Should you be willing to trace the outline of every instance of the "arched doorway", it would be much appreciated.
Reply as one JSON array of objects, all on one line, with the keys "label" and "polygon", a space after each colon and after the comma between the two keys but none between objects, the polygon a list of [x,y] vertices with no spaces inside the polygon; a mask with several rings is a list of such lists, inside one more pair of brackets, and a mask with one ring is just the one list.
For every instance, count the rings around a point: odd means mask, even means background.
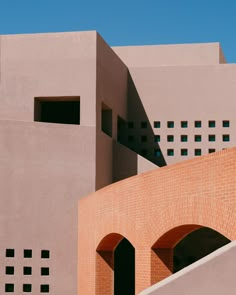
[{"label": "arched doorway", "polygon": [[102,239],[97,248],[96,265],[96,295],[135,295],[135,250],[131,243],[123,236],[119,234],[115,233],[111,233]]},{"label": "arched doorway", "polygon": [[165,278],[171,274],[176,272],[209,254],[230,242],[230,240],[218,232],[210,228],[197,225],[183,225],[170,230],[159,238],[152,247],[151,260],[151,285]]}]

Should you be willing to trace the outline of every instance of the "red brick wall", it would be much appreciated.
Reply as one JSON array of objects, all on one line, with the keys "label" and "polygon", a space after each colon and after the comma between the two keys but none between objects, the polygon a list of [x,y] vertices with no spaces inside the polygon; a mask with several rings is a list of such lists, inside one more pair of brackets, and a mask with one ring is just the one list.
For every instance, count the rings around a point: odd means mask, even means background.
[{"label": "red brick wall", "polygon": [[113,295],[113,270],[95,250],[112,252],[117,241],[113,240],[113,248],[106,249],[106,242],[102,247],[98,248],[102,239],[111,233],[117,233],[128,239],[135,248],[136,280],[136,294],[156,282],[170,274],[173,266],[172,257],[172,249],[177,242],[188,233],[202,226],[210,227],[234,241],[236,235],[236,214],[235,210],[236,200],[236,148],[233,148],[156,170],[130,178],[106,187],[81,200],[79,204],[79,234],[78,289],[80,295]]}]

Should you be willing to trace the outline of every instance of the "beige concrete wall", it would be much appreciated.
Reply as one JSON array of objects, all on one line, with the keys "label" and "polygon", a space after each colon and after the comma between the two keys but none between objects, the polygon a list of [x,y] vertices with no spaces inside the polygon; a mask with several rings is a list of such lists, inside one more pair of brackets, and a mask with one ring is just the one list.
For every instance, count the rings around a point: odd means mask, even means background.
[{"label": "beige concrete wall", "polygon": [[112,47],[112,48],[128,67],[150,67],[170,65],[210,65],[222,63],[222,54],[220,58],[220,43],[203,43],[197,44],[188,44],[158,45],[136,46],[128,46]]},{"label": "beige concrete wall", "polygon": [[155,285],[154,285],[138,294],[141,295],[168,295],[172,294],[181,295],[197,295],[201,294],[204,295],[215,294],[213,295],[231,294],[235,294],[235,274],[236,268],[235,263],[236,247],[236,243],[235,241],[221,248],[200,260],[180,271],[166,279]]},{"label": "beige concrete wall", "polygon": [[96,87],[96,32],[73,32],[70,33],[34,34],[30,35],[4,35],[0,36],[0,50],[1,54],[0,61],[0,95],[1,99],[0,112],[1,119],[32,121],[34,120],[34,97],[47,96],[80,96],[81,100],[81,125],[95,126],[95,109]]},{"label": "beige concrete wall", "polygon": [[[2,271],[0,275],[1,282],[0,293],[4,294],[4,283],[15,283],[15,294],[21,294],[23,282],[32,284],[32,294],[40,294],[40,284],[49,283],[51,294],[76,294],[77,266],[77,199],[95,190],[95,128],[69,125],[8,121],[0,121],[0,214],[1,218],[0,235],[1,243],[0,247]],[[15,248],[15,258],[4,258],[6,248]],[[40,276],[40,267],[50,267],[50,274],[47,278]],[[15,276],[5,275],[5,266],[15,266]],[[50,250],[50,259],[40,259],[41,249]],[[23,266],[32,266],[32,276],[23,276]],[[32,249],[33,257],[27,259],[23,257],[23,249]]]}]

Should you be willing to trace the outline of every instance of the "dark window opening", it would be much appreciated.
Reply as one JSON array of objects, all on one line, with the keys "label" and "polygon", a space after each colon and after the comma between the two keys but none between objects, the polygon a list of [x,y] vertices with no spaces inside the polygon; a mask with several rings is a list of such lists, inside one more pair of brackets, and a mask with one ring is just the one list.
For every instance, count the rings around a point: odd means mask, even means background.
[{"label": "dark window opening", "polygon": [[188,122],[186,121],[181,121],[181,128],[187,128],[188,126]]},{"label": "dark window opening", "polygon": [[35,121],[51,123],[74,124],[80,125],[80,102],[79,97],[46,97],[44,98],[35,98],[34,117]]},{"label": "dark window opening", "polygon": [[161,150],[159,149],[155,149],[154,151],[154,155],[158,157],[159,157],[163,154],[161,154]]},{"label": "dark window opening", "polygon": [[167,123],[167,127],[170,128],[174,128],[174,122],[172,121],[168,121]]},{"label": "dark window opening", "polygon": [[173,142],[174,140],[174,136],[172,135],[168,135],[167,138],[168,143],[169,142]]},{"label": "dark window opening", "polygon": [[215,135],[209,135],[208,138],[209,142],[214,142],[215,140]]},{"label": "dark window opening", "polygon": [[128,127],[129,129],[133,129],[134,127],[134,122],[130,122],[132,121],[128,122]]},{"label": "dark window opening", "polygon": [[41,276],[49,276],[49,268],[47,267],[42,267],[41,270]]},{"label": "dark window opening", "polygon": [[230,123],[229,120],[225,120],[222,122],[222,126],[225,127],[230,127]]},{"label": "dark window opening", "polygon": [[157,142],[155,143],[160,142],[160,135],[154,135],[154,142]]},{"label": "dark window opening", "polygon": [[32,290],[32,285],[30,284],[23,284],[23,292],[31,292]]},{"label": "dark window opening", "polygon": [[214,128],[216,125],[215,121],[211,120],[213,121],[209,121],[208,124],[209,128]]},{"label": "dark window opening", "polygon": [[32,258],[32,250],[30,249],[24,249],[24,258]]},{"label": "dark window opening", "polygon": [[141,128],[147,128],[148,125],[146,121],[142,121],[141,124]]},{"label": "dark window opening", "polygon": [[117,141],[121,143],[125,142],[126,136],[126,121],[119,116],[117,116]]},{"label": "dark window opening", "polygon": [[230,141],[230,136],[228,135],[223,135],[223,141],[225,142]]},{"label": "dark window opening", "polygon": [[195,149],[194,153],[195,151],[195,156],[201,156],[201,152],[202,154],[201,149]]},{"label": "dark window opening", "polygon": [[6,266],[5,273],[7,275],[14,275],[14,267],[12,266]]},{"label": "dark window opening", "polygon": [[50,251],[48,250],[42,250],[41,253],[41,258],[46,258],[46,259],[50,258]]},{"label": "dark window opening", "polygon": [[14,292],[14,284],[5,284],[5,292]]},{"label": "dark window opening", "polygon": [[196,129],[197,128],[201,128],[202,124],[201,121],[195,121],[194,125]]},{"label": "dark window opening", "polygon": [[208,152],[210,153],[214,153],[215,151],[215,149],[209,149]]},{"label": "dark window opening", "polygon": [[174,150],[172,149],[167,149],[167,155],[170,156],[174,156]]},{"label": "dark window opening", "polygon": [[104,104],[102,104],[102,116],[101,121],[102,127],[102,131],[108,135],[112,137],[112,111],[109,107]]},{"label": "dark window opening", "polygon": [[14,257],[15,255],[15,250],[13,249],[6,249],[6,257]]},{"label": "dark window opening", "polygon": [[188,136],[186,135],[181,135],[181,142],[187,142],[188,140]]},{"label": "dark window opening", "polygon": [[49,285],[47,284],[42,284],[44,285],[40,285],[40,292],[43,293],[49,293]]},{"label": "dark window opening", "polygon": [[141,142],[147,142],[147,136],[146,135],[142,135],[141,138]]},{"label": "dark window opening", "polygon": [[181,156],[187,156],[188,154],[188,150],[186,149],[181,149]]},{"label": "dark window opening", "polygon": [[160,128],[161,126],[161,122],[159,121],[154,121],[154,128]]},{"label": "dark window opening", "polygon": [[194,139],[195,137],[195,142],[201,142],[202,138],[201,139],[201,135],[195,135]]},{"label": "dark window opening", "polygon": [[32,275],[32,267],[24,267],[23,270],[23,274],[26,275]]}]

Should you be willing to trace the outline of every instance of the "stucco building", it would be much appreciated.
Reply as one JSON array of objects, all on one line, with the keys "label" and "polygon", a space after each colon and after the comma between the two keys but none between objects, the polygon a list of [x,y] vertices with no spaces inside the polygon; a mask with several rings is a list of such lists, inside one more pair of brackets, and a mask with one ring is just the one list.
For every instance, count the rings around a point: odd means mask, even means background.
[{"label": "stucco building", "polygon": [[[4,35],[0,36],[0,218],[1,256],[0,293],[33,294],[49,293],[54,294],[107,295],[118,294],[118,284],[114,282],[114,251],[122,240],[132,244],[135,266],[129,271],[134,275],[127,280],[132,283],[129,290],[122,290],[123,294],[136,294],[174,272],[174,255],[174,247],[185,235],[202,228],[210,228],[220,233],[220,247],[235,238],[234,224],[235,178],[235,149],[228,149],[236,144],[236,122],[234,109],[236,65],[227,64],[219,44],[160,45],[156,46],[111,47],[95,32],[64,33],[21,35]],[[169,232],[172,241],[159,244],[159,238]],[[154,253],[162,251],[166,257],[165,263]],[[146,236],[140,240],[142,233]]]}]

